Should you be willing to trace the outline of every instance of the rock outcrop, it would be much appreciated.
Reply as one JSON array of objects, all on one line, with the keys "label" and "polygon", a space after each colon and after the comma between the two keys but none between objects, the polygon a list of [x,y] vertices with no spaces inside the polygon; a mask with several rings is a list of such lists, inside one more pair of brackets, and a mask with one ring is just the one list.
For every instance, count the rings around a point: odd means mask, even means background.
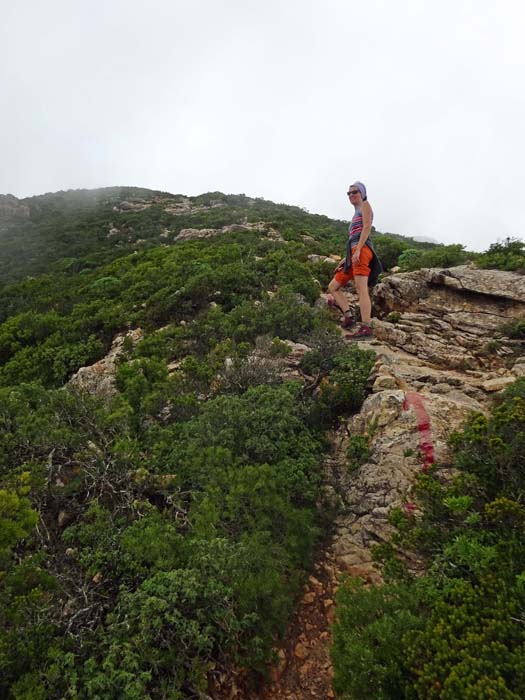
[{"label": "rock outcrop", "polygon": [[179,215],[184,215],[205,212],[215,208],[227,206],[223,201],[211,200],[209,204],[205,205],[199,204],[193,204],[188,197],[179,197],[175,199],[171,197],[161,196],[156,196],[148,199],[140,197],[131,197],[114,206],[113,210],[118,213],[143,211],[155,205],[160,207],[170,214]]},{"label": "rock outcrop", "polygon": [[[498,358],[515,355],[516,343],[503,337],[499,330],[504,323],[525,317],[525,277],[511,272],[473,269],[467,265],[444,270],[428,269],[388,277],[375,289],[374,306],[381,319],[375,323],[375,336],[392,346],[401,348],[427,362],[462,369],[491,368],[500,364]],[[386,323],[390,311],[397,317],[394,323]]]},{"label": "rock outcrop", "polygon": [[[432,459],[444,471],[449,465],[448,438],[472,412],[486,412],[493,393],[503,389],[525,373],[525,342],[507,339],[499,330],[504,323],[525,318],[525,277],[515,273],[460,267],[445,270],[429,269],[387,277],[374,291],[374,310],[381,317],[374,321],[375,339],[360,345],[376,351],[377,359],[369,381],[372,392],[365,401],[359,414],[353,417],[334,437],[334,451],[326,467],[342,511],[337,519],[332,551],[341,570],[358,573],[375,582],[379,577],[370,552],[373,545],[388,540],[391,534],[388,516],[391,508],[406,503],[416,473],[425,467],[425,439],[431,441]],[[353,435],[369,435],[370,459],[353,473],[349,473],[345,456],[347,443]],[[422,423],[427,433],[426,439],[422,434]]]},{"label": "rock outcrop", "polygon": [[108,397],[116,394],[115,379],[118,359],[124,351],[124,345],[127,338],[134,345],[142,338],[142,330],[139,328],[128,331],[130,332],[117,335],[114,339],[110,350],[106,356],[92,365],[80,368],[71,378],[67,384],[95,395]]},{"label": "rock outcrop", "polygon": [[0,222],[5,221],[18,220],[16,221],[29,219],[30,215],[29,206],[11,194],[1,195],[0,193]]},{"label": "rock outcrop", "polygon": [[[437,289],[442,288],[459,293],[464,303],[469,299],[469,293],[490,298],[494,301],[498,299],[508,299],[519,304],[525,304],[525,276],[513,272],[479,269],[469,265],[464,265],[446,269],[434,268],[418,270],[414,272],[397,274],[389,276],[377,287],[375,296],[377,300],[384,305],[393,304],[397,310],[409,309],[415,301],[420,300],[424,303],[426,299],[433,296],[435,302]],[[454,299],[453,295],[445,295],[444,299]],[[476,296],[471,298],[479,304],[480,298]]]},{"label": "rock outcrop", "polygon": [[220,234],[255,231],[263,233],[269,238],[280,241],[284,240],[279,232],[270,225],[264,222],[256,222],[252,223],[227,225],[217,229],[207,228],[198,229],[196,228],[190,228],[182,229],[174,239],[177,242],[215,237]]}]

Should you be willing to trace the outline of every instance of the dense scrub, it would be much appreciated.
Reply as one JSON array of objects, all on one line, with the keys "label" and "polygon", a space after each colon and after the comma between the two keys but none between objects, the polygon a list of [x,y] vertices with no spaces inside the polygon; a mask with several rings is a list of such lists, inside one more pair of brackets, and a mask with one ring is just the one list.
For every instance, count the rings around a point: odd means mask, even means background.
[{"label": "dense scrub", "polygon": [[[41,697],[115,698],[194,697],[216,674],[236,666],[263,673],[277,639],[283,632],[311,559],[313,548],[327,524],[318,512],[324,442],[321,430],[331,408],[334,416],[357,407],[356,398],[331,378],[335,398],[305,394],[299,382],[280,383],[277,378],[238,392],[221,393],[219,386],[207,400],[198,399],[202,377],[171,380],[160,360],[144,359],[122,365],[119,380],[121,391],[108,405],[72,390],[49,390],[33,383],[2,389],[0,399],[1,470],[0,511],[0,644],[1,694],[10,698]],[[372,362],[370,353],[342,348],[334,360],[361,377],[361,393]]]},{"label": "dense scrub", "polygon": [[[462,244],[436,245],[426,249],[421,247],[416,248],[404,243],[398,253],[396,263],[404,271],[412,271],[423,268],[440,267],[451,267],[464,264],[468,262],[472,262],[481,268],[513,271],[525,273],[525,243],[518,239],[508,238],[490,245],[489,249],[482,253],[476,253],[466,250]],[[385,258],[390,262],[390,257]]]},{"label": "dense scrub", "polygon": [[[50,388],[60,386],[81,366],[92,363],[105,354],[116,332],[139,326],[151,330],[174,322],[170,348],[172,358],[185,353],[189,343],[200,357],[222,339],[232,338],[237,342],[252,342],[258,335],[269,333],[293,339],[313,327],[310,306],[331,277],[332,266],[308,262],[308,255],[344,250],[345,224],[310,214],[301,209],[245,197],[216,193],[192,199],[193,213],[172,214],[156,203],[142,211],[113,211],[123,196],[145,196],[140,190],[110,188],[93,192],[63,193],[28,199],[32,215],[30,241],[13,237],[12,250],[4,239],[4,279],[16,278],[23,272],[32,271],[32,246],[37,246],[35,270],[46,273],[0,286],[0,386],[37,381]],[[212,228],[243,222],[267,222],[266,229],[228,233],[211,239],[174,243],[172,237],[185,227]],[[408,243],[401,238],[375,233],[375,243],[386,266],[393,265]],[[131,241],[106,236],[112,225],[127,233]],[[178,196],[149,193],[165,199],[165,203],[178,202]],[[272,225],[278,229],[283,240],[273,240],[269,234]],[[169,226],[170,240],[160,236]],[[297,304],[298,293],[307,304]],[[180,323],[193,321],[185,330]]]},{"label": "dense scrub", "polygon": [[[422,511],[396,511],[391,515],[399,530],[390,549],[384,546],[377,554],[384,562],[388,583],[379,589],[367,590],[352,580],[341,589],[333,652],[336,688],[345,700],[382,699],[454,700],[458,698],[519,700],[525,694],[525,522],[523,457],[525,445],[525,380],[517,380],[496,404],[490,418],[477,414],[451,439],[457,476],[447,485],[439,480],[439,469],[420,476],[416,491]],[[413,548],[428,559],[427,573],[417,580],[411,577],[394,554],[397,545]]]},{"label": "dense scrub", "polygon": [[[195,698],[235,668],[252,682],[265,671],[304,583],[315,546],[326,531],[330,511],[324,507],[320,470],[326,447],[324,431],[342,415],[360,409],[373,354],[344,344],[324,311],[317,310],[319,267],[305,261],[309,249],[289,232],[289,243],[267,239],[263,232],[234,234],[126,255],[103,265],[59,272],[7,285],[1,291],[0,366],[0,696],[13,700],[68,698]],[[145,337],[134,347],[128,341],[117,371],[115,395],[106,401],[63,385],[78,367],[102,357],[117,331],[139,326]],[[283,381],[281,375],[289,350],[283,339],[305,340],[313,349],[304,359],[304,381]]]}]

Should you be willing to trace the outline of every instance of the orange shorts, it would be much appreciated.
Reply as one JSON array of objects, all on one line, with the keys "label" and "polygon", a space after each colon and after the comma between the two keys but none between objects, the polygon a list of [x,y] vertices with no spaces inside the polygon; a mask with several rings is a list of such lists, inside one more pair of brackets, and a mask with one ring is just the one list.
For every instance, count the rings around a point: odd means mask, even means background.
[{"label": "orange shorts", "polygon": [[[345,286],[355,275],[362,276],[369,276],[370,272],[370,263],[373,257],[373,252],[368,246],[364,246],[361,250],[359,263],[350,267],[348,273],[344,273],[344,269],[338,272],[334,275],[334,279],[342,286]],[[352,247],[352,255],[354,253],[356,246]]]}]

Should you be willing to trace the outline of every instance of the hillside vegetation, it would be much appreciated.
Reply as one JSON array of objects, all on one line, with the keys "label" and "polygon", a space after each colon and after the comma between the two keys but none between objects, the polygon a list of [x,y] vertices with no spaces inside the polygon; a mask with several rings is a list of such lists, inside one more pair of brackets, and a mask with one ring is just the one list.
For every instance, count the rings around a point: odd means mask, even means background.
[{"label": "hillside vegetation", "polygon": [[[321,465],[326,446],[324,431],[343,413],[359,410],[373,354],[344,346],[324,311],[314,308],[322,267],[305,261],[308,250],[321,244],[303,242],[292,224],[274,239],[270,226],[161,246],[157,240],[136,253],[105,238],[109,222],[82,240],[86,257],[72,259],[80,248],[68,247],[68,257],[52,262],[53,271],[5,285],[1,291],[0,367],[0,695],[10,698],[193,698],[236,668],[246,682],[265,671],[276,640],[283,633],[313,553],[329,522],[322,514]],[[141,326],[144,337],[138,345],[127,344],[117,372],[115,396],[103,399],[63,386],[78,368],[103,357],[117,331]],[[314,350],[305,358],[309,386],[280,378],[290,348],[282,340],[306,339]],[[122,215],[118,226],[132,226],[143,238],[156,236],[168,222],[159,207]],[[237,219],[233,210],[217,207],[193,216],[192,227],[223,226]],[[56,236],[60,204],[51,197],[43,237]],[[78,221],[105,221],[103,211],[87,201],[84,213],[73,203]],[[97,235],[105,239],[97,250]]]},{"label": "hillside vegetation", "polygon": [[[0,213],[0,495],[0,696],[9,700],[205,698],[206,689],[238,682],[256,684],[272,659],[274,646],[284,631],[317,547],[329,531],[334,508],[322,489],[322,464],[327,448],[326,432],[343,416],[359,410],[365,396],[374,353],[344,344],[325,309],[316,303],[334,268],[321,258],[343,252],[346,224],[291,207],[242,196],[211,193],[193,198],[133,188],[59,193],[24,199],[21,214]],[[375,245],[386,266],[451,265],[471,259],[509,269],[525,269],[523,243],[508,240],[482,255],[469,254],[460,246],[441,246],[374,232]],[[436,495],[453,499],[452,519],[432,551],[437,555],[454,541],[459,523],[467,522],[483,556],[498,544],[477,536],[486,508],[500,495],[489,465],[479,477],[488,480],[492,491]],[[116,334],[142,328],[141,341],[126,340],[117,370],[115,392],[109,396],[88,395],[67,383],[76,371],[105,357]],[[409,598],[407,630],[431,637],[418,612],[428,606],[417,587],[403,581],[401,595]],[[291,345],[283,341],[302,341],[312,349],[301,360],[295,380],[286,377]],[[398,664],[396,674],[412,679],[416,671]],[[521,522],[519,495],[509,527]],[[187,229],[213,229],[205,239]],[[522,643],[518,627],[510,654]],[[343,641],[336,652],[345,666]]]}]

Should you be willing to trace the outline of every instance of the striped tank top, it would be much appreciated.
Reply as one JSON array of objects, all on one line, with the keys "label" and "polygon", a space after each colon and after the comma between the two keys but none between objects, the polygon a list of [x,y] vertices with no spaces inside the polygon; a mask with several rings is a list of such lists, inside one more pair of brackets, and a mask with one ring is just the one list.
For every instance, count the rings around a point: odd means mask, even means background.
[{"label": "striped tank top", "polygon": [[[361,207],[356,207],[355,213],[349,225],[348,230],[348,236],[350,240],[350,245],[352,246],[357,245],[358,242],[363,229],[363,220],[362,216]],[[373,222],[373,212],[372,210],[371,222]]]},{"label": "striped tank top", "polygon": [[[357,207],[348,228],[348,235],[346,247],[346,255],[345,259],[344,272],[348,273],[352,266],[351,260],[352,254],[351,252],[353,247],[357,245],[363,229],[363,221],[361,207]],[[369,235],[365,243],[366,246],[371,249],[375,256],[375,251]],[[373,220],[373,210],[371,213],[371,223]]]}]

